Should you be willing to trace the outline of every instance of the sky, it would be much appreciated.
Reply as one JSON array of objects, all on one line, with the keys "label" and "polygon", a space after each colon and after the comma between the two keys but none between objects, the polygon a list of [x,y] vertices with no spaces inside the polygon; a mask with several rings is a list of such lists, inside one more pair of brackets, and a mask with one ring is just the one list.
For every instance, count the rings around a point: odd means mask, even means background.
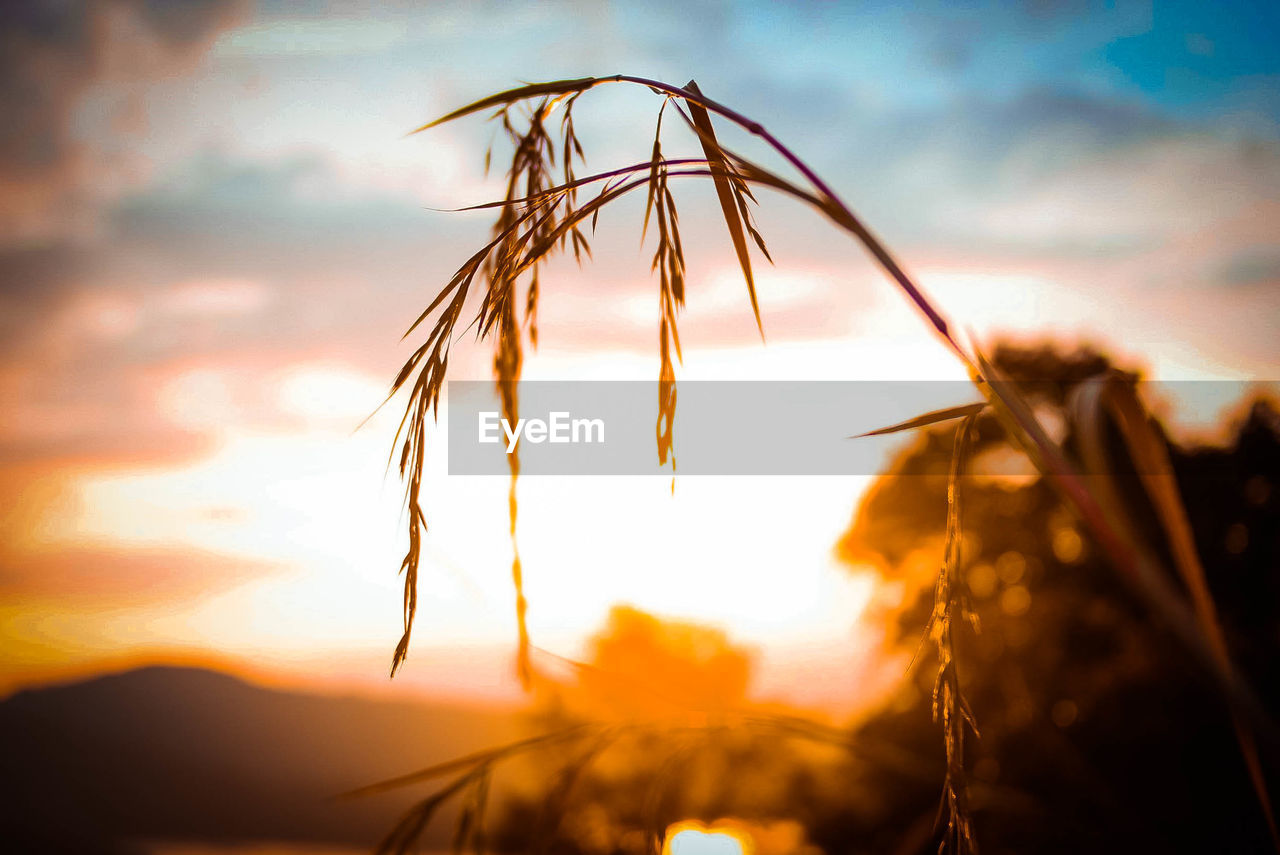
[{"label": "sky", "polygon": [[[397,416],[394,402],[365,424],[410,348],[401,333],[489,230],[485,215],[441,212],[501,195],[480,161],[492,131],[478,117],[410,137],[407,132],[461,104],[520,82],[622,73],[686,83],[762,122],[814,167],[879,234],[965,333],[984,343],[1003,338],[1093,342],[1157,379],[1275,380],[1280,267],[1280,10],[1263,3],[538,3],[365,4],[37,0],[0,9],[0,107],[9,118],[0,135],[0,692],[141,660],[208,662],[311,687],[511,697],[512,600],[503,480],[449,476],[437,442],[428,461],[428,534],[416,644],[403,674],[389,685],[385,673],[400,627],[401,486],[385,467]],[[886,592],[866,569],[842,566],[833,554],[867,478],[685,478],[525,479],[520,534],[535,644],[573,656],[615,603],[715,624],[758,651],[761,692],[836,708],[857,703],[881,634],[863,615]],[[963,379],[963,373],[857,247],[792,202],[765,196],[758,218],[777,264],[757,267],[766,344],[762,345],[709,187],[680,188],[690,268],[681,379]],[[593,265],[554,264],[545,275],[538,350],[526,360],[526,378],[655,379],[658,300],[637,235],[640,208],[623,206],[602,216]],[[603,88],[584,96],[575,111],[591,168],[647,159],[659,100],[643,89]],[[453,351],[453,378],[487,378],[489,351],[464,341]],[[725,130],[725,141],[772,164],[768,151]],[[839,686],[820,676],[836,664],[854,670]],[[669,151],[697,144],[673,127]]]}]

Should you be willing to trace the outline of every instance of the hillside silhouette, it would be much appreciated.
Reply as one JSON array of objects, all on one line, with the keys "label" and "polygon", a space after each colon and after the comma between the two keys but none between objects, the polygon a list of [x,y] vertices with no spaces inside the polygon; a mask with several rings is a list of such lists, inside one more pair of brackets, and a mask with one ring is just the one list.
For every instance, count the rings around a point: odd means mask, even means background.
[{"label": "hillside silhouette", "polygon": [[[21,692],[0,703],[0,775],[6,791],[0,802],[0,834],[5,852],[126,853],[141,851],[137,840],[222,842],[259,841],[318,842],[368,847],[377,842],[408,802],[402,793],[347,801],[333,800],[335,794],[513,737],[521,730],[518,715],[476,705],[396,702],[306,694],[262,688],[223,673],[191,668],[149,667],[69,685]],[[447,846],[446,830],[427,842]]]}]

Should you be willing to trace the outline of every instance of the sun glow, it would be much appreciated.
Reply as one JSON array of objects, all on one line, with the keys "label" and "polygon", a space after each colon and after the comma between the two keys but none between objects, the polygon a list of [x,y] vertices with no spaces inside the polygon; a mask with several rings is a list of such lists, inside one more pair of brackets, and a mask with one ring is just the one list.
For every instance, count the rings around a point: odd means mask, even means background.
[{"label": "sun glow", "polygon": [[751,855],[754,851],[750,837],[740,829],[715,826],[708,827],[696,821],[683,821],[669,827],[663,849],[663,855]]},{"label": "sun glow", "polygon": [[[41,548],[93,545],[122,553],[163,552],[174,557],[173,574],[201,573],[191,596],[155,615],[134,614],[103,623],[126,641],[250,651],[278,659],[321,658],[351,649],[390,651],[399,628],[402,580],[396,574],[404,546],[401,484],[386,470],[387,446],[399,413],[390,406],[354,435],[351,428],[378,402],[364,376],[332,365],[305,364],[258,379],[285,418],[256,431],[238,423],[221,426],[218,443],[203,457],[163,467],[82,471],[73,481],[74,509],[52,521]],[[851,631],[872,595],[871,577],[852,575],[830,552],[868,478],[685,478],[672,484],[666,476],[621,478],[528,477],[519,484],[519,538],[534,642],[572,657],[615,605],[623,602],[658,615],[713,625],[762,650],[838,651],[843,658],[863,644]],[[514,636],[506,478],[449,476],[442,438],[448,415],[442,408],[439,434],[428,443],[424,498],[430,526],[419,585],[419,645],[509,645]],[[232,400],[263,400],[263,395],[238,388],[253,377],[222,375]],[[263,572],[234,578],[216,563],[220,555],[230,567],[250,562]],[[207,571],[181,566],[187,552],[204,556]]]}]

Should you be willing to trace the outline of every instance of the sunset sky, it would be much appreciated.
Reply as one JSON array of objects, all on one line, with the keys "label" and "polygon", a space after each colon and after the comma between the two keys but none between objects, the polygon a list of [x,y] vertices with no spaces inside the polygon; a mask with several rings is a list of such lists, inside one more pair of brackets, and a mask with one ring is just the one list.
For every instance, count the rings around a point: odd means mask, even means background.
[{"label": "sunset sky", "polygon": [[[624,73],[686,83],[762,122],[815,166],[882,237],[962,328],[985,343],[1001,335],[1093,341],[1161,379],[1275,380],[1280,374],[1280,10],[1262,3],[955,4],[627,3],[454,4],[38,2],[0,9],[0,108],[0,438],[0,691],[133,661],[199,661],[321,688],[382,687],[400,626],[401,485],[385,470],[398,402],[364,425],[410,348],[399,335],[488,232],[488,216],[438,212],[500,196],[500,176],[483,177],[481,156],[492,131],[478,118],[410,137],[405,132],[474,98],[527,81]],[[573,656],[615,603],[715,624],[760,651],[762,693],[837,706],[855,702],[859,688],[808,679],[826,663],[866,664],[881,634],[859,618],[872,597],[893,595],[831,553],[868,481],[864,478],[684,478],[649,478],[525,480],[520,531],[534,643]],[[763,196],[759,220],[777,264],[757,270],[767,345],[762,346],[710,186],[677,187],[691,260],[681,379],[963,379],[963,373],[854,244],[787,200]],[[427,480],[429,523],[416,645],[393,690],[511,697],[513,625],[504,480],[448,476],[438,443]],[[656,379],[658,306],[635,204],[602,216],[594,265],[555,264],[544,278],[539,350],[526,361],[526,378]],[[590,166],[603,169],[647,158],[658,99],[642,90],[599,88],[575,107]],[[491,355],[463,339],[453,353],[453,378],[485,379]],[[670,153],[697,145],[673,123]],[[1217,414],[1176,413],[1189,423]]]}]

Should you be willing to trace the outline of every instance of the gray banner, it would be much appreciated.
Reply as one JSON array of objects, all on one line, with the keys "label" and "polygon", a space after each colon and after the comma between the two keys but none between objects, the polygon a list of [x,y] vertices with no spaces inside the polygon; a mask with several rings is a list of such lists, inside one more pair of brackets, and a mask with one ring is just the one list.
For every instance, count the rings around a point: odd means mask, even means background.
[{"label": "gray banner", "polygon": [[[963,381],[679,381],[674,434],[676,470],[680,475],[873,475],[883,470],[892,450],[903,442],[905,434],[850,438],[931,412],[979,401],[975,388]],[[523,381],[518,384],[520,423],[504,423],[498,397],[492,381],[449,381],[447,388],[448,467],[450,475],[506,475],[509,449],[518,451],[522,475],[581,475],[622,476],[670,474],[671,466],[659,466],[656,449],[657,381]],[[1183,420],[1199,424],[1212,423],[1225,408],[1259,390],[1259,384],[1229,381],[1179,381],[1140,384],[1143,400],[1161,402]],[[1062,397],[1063,387],[1045,383],[1029,387],[1038,399]],[[1065,424],[1046,409],[1045,426],[1060,439],[1065,433]],[[1028,472],[1023,461],[1013,461],[1006,475]]]}]

